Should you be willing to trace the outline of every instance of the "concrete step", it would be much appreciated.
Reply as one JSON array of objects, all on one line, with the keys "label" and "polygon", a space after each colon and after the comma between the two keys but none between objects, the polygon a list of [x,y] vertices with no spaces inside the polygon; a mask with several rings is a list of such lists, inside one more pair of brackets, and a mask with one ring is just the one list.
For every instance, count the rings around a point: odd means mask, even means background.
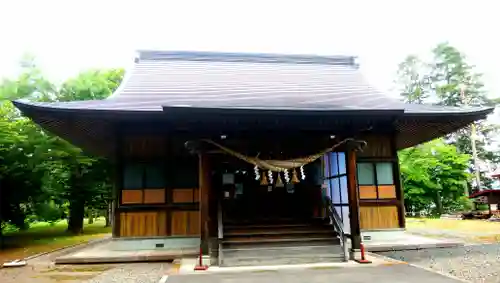
[{"label": "concrete step", "polygon": [[259,248],[247,249],[224,249],[222,266],[246,266],[269,265],[304,264],[308,263],[329,262],[339,262],[343,261],[343,256],[341,247],[338,245],[322,245],[318,246],[286,247]]},{"label": "concrete step", "polygon": [[260,231],[241,233],[243,232],[237,231],[233,232],[224,234],[224,239],[228,241],[235,240],[256,240],[254,241],[270,239],[295,238],[335,238],[338,234],[333,230],[318,230],[310,231],[312,230],[296,231],[275,231],[271,230],[267,231]]},{"label": "concrete step", "polygon": [[234,227],[236,226],[228,227],[224,227],[225,234],[238,232],[239,233],[257,233],[261,231],[273,231],[277,232],[296,231],[322,230],[334,230],[333,226],[325,224],[326,225],[322,225],[316,224],[318,225],[304,224],[297,224],[291,225],[262,225],[244,226]]},{"label": "concrete step", "polygon": [[223,240],[223,246],[226,248],[230,248],[234,249],[241,248],[253,248],[276,247],[289,247],[310,246],[333,245],[337,245],[341,242],[338,238],[330,235],[311,238],[313,237],[292,237],[291,238],[289,234],[287,237],[282,236],[278,238],[231,238]]},{"label": "concrete step", "polygon": [[224,230],[226,231],[239,230],[251,230],[272,229],[303,229],[309,227],[311,227],[311,224],[303,223],[292,223],[272,224],[258,223],[254,223],[252,224],[248,224],[232,225],[224,224]]},{"label": "concrete step", "polygon": [[313,219],[302,220],[292,219],[270,219],[246,221],[230,222],[224,222],[224,229],[233,229],[246,228],[250,229],[255,228],[280,227],[305,227],[313,225],[318,225],[329,224],[325,219],[318,219]]}]

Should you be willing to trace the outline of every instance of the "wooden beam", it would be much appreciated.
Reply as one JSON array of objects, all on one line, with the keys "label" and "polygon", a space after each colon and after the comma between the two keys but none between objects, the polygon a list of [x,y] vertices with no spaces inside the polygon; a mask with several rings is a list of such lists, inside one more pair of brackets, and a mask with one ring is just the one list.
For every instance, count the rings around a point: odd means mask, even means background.
[{"label": "wooden beam", "polygon": [[204,153],[198,153],[199,161],[199,197],[200,233],[201,247],[204,254],[209,254],[210,225],[209,204],[210,203],[209,199],[211,188],[211,175],[209,155]]},{"label": "wooden beam", "polygon": [[399,223],[400,228],[406,228],[405,216],[404,197],[404,193],[402,183],[400,176],[401,175],[400,170],[399,162],[397,153],[396,140],[396,133],[391,136],[391,149],[392,153],[396,160],[393,163],[393,173],[394,183],[396,187],[396,197],[399,201],[397,205],[398,209]]},{"label": "wooden beam", "polygon": [[356,152],[354,149],[350,149],[347,153],[348,162],[347,166],[348,182],[348,196],[350,216],[351,241],[352,245],[351,249],[360,249],[361,237],[360,225],[359,210],[359,198],[357,186],[357,181],[356,156]]},{"label": "wooden beam", "polygon": [[120,217],[119,208],[121,201],[121,191],[123,188],[123,172],[124,168],[123,163],[123,138],[122,133],[120,129],[120,123],[115,123],[115,135],[116,139],[115,146],[114,173],[113,201],[113,208],[112,217],[113,215],[112,224],[112,238],[120,237]]}]

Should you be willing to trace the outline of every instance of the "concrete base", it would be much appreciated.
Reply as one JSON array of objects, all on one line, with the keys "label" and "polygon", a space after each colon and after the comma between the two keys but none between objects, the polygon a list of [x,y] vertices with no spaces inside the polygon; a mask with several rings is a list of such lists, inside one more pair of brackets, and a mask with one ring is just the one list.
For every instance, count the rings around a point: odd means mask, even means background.
[{"label": "concrete base", "polygon": [[61,256],[55,259],[55,264],[78,264],[101,263],[118,263],[135,262],[158,261],[170,261],[178,258],[191,257],[195,258],[199,253],[199,238],[155,238],[153,239],[115,239],[108,242],[81,249],[73,253]]},{"label": "concrete base", "polygon": [[442,248],[462,246],[465,244],[459,241],[446,239],[437,239],[414,235],[407,232],[403,229],[399,229],[396,230],[362,231],[362,238],[366,251],[375,252],[402,250],[428,249],[431,248]]},{"label": "concrete base", "polygon": [[[210,266],[212,265],[212,261],[210,256],[208,255],[203,255],[202,258],[202,264],[206,266]],[[198,255],[197,259],[196,257],[196,262],[199,263],[200,261],[200,256]]]}]

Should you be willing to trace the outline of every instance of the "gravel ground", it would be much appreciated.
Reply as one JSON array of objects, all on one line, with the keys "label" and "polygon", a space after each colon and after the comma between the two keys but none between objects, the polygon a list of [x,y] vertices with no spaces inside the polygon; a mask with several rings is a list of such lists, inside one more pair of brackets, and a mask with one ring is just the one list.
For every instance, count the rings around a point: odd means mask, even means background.
[{"label": "gravel ground", "polygon": [[172,264],[166,263],[130,263],[132,264],[94,265],[42,265],[32,265],[20,268],[6,268],[0,270],[0,282],[5,283],[22,283],[26,282],[45,283],[57,283],[61,282],[68,283],[74,282],[97,283],[110,283],[114,282],[133,283],[156,283],[164,275],[170,273]]},{"label": "gravel ground", "polygon": [[167,263],[135,263],[133,264],[126,264],[116,267],[104,272],[93,278],[83,282],[88,283],[110,283],[114,282],[133,283],[154,283],[158,282],[163,275],[167,274],[170,270],[172,265]]},{"label": "gravel ground", "polygon": [[461,247],[437,249],[431,249],[407,251],[402,251],[384,252],[379,254],[420,266],[428,268],[452,275],[475,283],[500,283],[500,244],[484,244],[482,245],[472,245]]}]

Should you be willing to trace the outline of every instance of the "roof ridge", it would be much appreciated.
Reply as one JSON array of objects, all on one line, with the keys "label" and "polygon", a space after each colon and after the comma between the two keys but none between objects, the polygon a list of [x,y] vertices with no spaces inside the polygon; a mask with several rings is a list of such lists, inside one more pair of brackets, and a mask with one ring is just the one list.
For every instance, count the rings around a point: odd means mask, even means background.
[{"label": "roof ridge", "polygon": [[358,67],[357,58],[356,56],[339,55],[331,56],[292,54],[253,53],[218,52],[208,51],[170,51],[148,50],[139,50],[136,62],[143,60],[172,61],[201,61],[224,62],[238,62],[261,63],[274,63],[297,64],[308,64],[331,65],[336,65]]}]

